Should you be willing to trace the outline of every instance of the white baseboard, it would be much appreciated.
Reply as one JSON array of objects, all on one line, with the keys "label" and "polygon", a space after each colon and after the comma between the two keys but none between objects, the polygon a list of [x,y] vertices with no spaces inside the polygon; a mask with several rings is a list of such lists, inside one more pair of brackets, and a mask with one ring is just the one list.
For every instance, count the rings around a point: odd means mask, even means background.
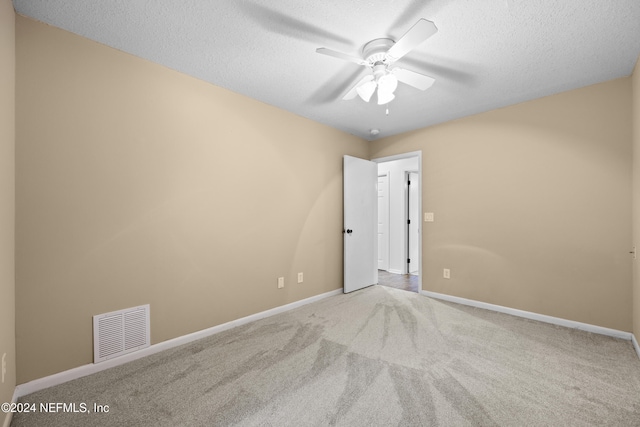
[{"label": "white baseboard", "polygon": [[[634,337],[632,333],[569,320],[555,317],[511,308],[459,297],[422,290],[421,294],[433,298],[461,304],[503,313],[529,319],[590,332],[628,340],[632,340]],[[640,357],[640,352],[636,343],[636,350]]]},{"label": "white baseboard", "polygon": [[405,274],[404,271],[399,270],[395,269],[391,269],[387,270],[389,273],[396,274]]},{"label": "white baseboard", "polygon": [[635,350],[639,358],[640,358],[640,346],[634,334],[631,335],[632,338],[632,342]]},{"label": "white baseboard", "polygon": [[[5,427],[10,427],[11,422],[12,420],[13,414],[14,413],[10,412],[6,414],[5,419],[2,426]],[[18,398],[17,393],[17,388],[18,387],[14,388],[14,392],[12,398],[11,403],[17,403]],[[0,411],[0,414],[4,413]]]},{"label": "white baseboard", "polygon": [[[10,412],[6,414],[4,424],[3,422],[3,427],[10,427],[11,422],[13,413]],[[15,403],[15,398],[14,401]]]},{"label": "white baseboard", "polygon": [[141,350],[131,353],[96,364],[92,363],[31,381],[17,386],[14,395],[15,400],[26,395],[79,378],[89,375],[145,357],[159,352],[195,341],[251,322],[285,312],[325,298],[343,293],[342,289],[331,291],[261,312],[238,319],[206,329],[155,344]]}]

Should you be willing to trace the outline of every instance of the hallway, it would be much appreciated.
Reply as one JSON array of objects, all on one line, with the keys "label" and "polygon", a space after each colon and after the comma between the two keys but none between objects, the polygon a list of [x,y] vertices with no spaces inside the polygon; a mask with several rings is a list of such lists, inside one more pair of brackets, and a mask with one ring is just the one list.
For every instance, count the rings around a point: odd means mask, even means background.
[{"label": "hallway", "polygon": [[378,270],[378,285],[386,286],[407,291],[418,293],[419,291],[419,275],[396,274],[390,273],[384,270]]}]

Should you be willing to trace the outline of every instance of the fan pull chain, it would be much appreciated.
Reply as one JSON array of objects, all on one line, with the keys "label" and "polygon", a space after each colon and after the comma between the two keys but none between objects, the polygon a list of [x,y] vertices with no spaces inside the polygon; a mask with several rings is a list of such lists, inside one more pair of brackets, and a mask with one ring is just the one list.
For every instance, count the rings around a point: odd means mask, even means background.
[{"label": "fan pull chain", "polygon": [[389,109],[387,104],[386,110],[386,114],[388,117],[389,113]]}]

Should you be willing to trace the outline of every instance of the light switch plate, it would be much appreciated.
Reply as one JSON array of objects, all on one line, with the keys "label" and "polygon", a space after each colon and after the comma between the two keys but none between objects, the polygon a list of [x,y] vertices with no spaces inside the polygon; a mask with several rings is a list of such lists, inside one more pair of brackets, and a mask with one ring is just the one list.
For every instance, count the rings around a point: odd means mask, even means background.
[{"label": "light switch plate", "polygon": [[434,213],[430,212],[426,212],[424,215],[424,221],[427,222],[434,222]]}]

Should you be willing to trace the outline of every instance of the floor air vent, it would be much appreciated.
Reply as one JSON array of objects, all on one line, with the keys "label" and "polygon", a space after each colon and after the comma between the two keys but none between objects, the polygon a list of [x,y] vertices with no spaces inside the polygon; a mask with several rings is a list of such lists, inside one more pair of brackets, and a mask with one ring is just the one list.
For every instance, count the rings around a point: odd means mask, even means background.
[{"label": "floor air vent", "polygon": [[100,362],[132,352],[150,346],[149,305],[145,305],[136,307],[93,316],[94,344],[94,363]]}]

